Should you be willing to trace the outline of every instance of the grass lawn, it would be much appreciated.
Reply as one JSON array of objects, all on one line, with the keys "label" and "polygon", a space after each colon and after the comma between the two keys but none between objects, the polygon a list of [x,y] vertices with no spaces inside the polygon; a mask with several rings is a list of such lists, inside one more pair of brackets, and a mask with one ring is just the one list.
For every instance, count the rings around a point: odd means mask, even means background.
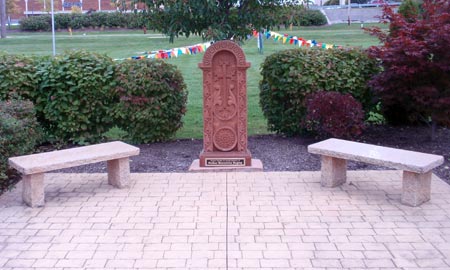
[{"label": "grass lawn", "polygon": [[[191,45],[202,42],[201,38],[195,37],[187,38],[183,37],[176,39],[174,44],[170,44],[165,36],[151,32],[144,35],[142,31],[135,31],[131,31],[75,32],[71,35],[67,32],[56,32],[56,47],[57,53],[61,53],[65,50],[76,49],[82,49],[106,54],[113,58],[124,58],[137,55],[141,52],[146,51],[172,48]],[[264,41],[264,55],[259,55],[255,39],[246,42],[242,47],[251,66],[247,73],[248,97],[248,131],[250,135],[268,133],[265,120],[259,105],[259,93],[258,84],[261,79],[260,66],[265,57],[277,51],[294,48],[296,46],[269,39]],[[202,74],[197,65],[202,60],[203,54],[196,55],[183,55],[178,58],[164,60],[178,66],[183,75],[189,91],[188,104],[188,109],[184,119],[184,127],[177,132],[176,138],[201,138],[203,126],[202,119]],[[290,29],[277,29],[273,31],[283,34],[293,35],[307,39],[315,39],[316,41],[345,46],[357,46],[366,47],[377,44],[377,40],[367,34],[361,29],[359,24],[346,25],[341,24],[322,27],[305,27]],[[50,55],[52,51],[51,34],[47,33],[8,33],[8,38],[0,40],[0,50],[8,53],[34,55]]]}]

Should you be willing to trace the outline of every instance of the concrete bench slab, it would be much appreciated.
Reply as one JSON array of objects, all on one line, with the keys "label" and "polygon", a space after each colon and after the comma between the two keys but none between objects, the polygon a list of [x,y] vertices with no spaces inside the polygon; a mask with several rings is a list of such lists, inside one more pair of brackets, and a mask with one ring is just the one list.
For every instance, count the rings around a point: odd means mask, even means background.
[{"label": "concrete bench slab", "polygon": [[23,199],[26,204],[32,207],[43,206],[45,201],[44,188],[44,173],[55,170],[94,163],[98,162],[107,161],[108,183],[118,188],[125,188],[128,184],[130,171],[129,166],[129,157],[134,156],[139,154],[139,148],[127,144],[122,142],[117,141],[105,143],[55,151],[8,158],[9,166],[16,169],[22,174],[23,188]]},{"label": "concrete bench slab", "polygon": [[443,164],[444,160],[442,156],[399,149],[349,141],[337,139],[329,139],[308,146],[308,152],[315,154],[321,155],[321,182],[323,186],[334,187],[342,184],[346,182],[346,174],[347,160],[358,161],[396,169],[403,170],[403,178],[402,203],[413,206],[417,206],[430,199],[431,170]]}]

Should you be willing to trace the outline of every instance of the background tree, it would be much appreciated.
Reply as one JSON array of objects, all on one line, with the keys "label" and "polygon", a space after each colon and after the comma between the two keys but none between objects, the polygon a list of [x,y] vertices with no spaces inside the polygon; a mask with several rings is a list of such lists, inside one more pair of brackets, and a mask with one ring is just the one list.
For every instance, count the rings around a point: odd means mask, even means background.
[{"label": "background tree", "polygon": [[171,41],[180,35],[189,36],[193,34],[201,35],[204,39],[212,39],[217,40],[234,38],[237,39],[243,39],[254,29],[266,28],[277,24],[277,11],[283,6],[294,4],[301,4],[300,1],[264,0],[230,0],[226,1],[206,0],[167,0],[163,1],[153,0],[140,0],[146,4],[149,10],[150,20],[151,26],[156,29],[169,36]]},{"label": "background tree", "polygon": [[129,10],[133,10],[135,5],[135,1],[127,0],[111,0],[111,6],[115,7],[118,10],[116,11],[125,12]]},{"label": "background tree", "polygon": [[19,10],[17,0],[0,0],[0,19],[1,31],[0,29],[1,35],[0,33],[1,38],[6,38],[6,27],[8,14],[14,14],[18,13]]},{"label": "background tree", "polygon": [[450,2],[446,0],[425,0],[422,6],[422,13],[407,12],[409,17],[405,18],[401,13],[394,13],[390,7],[385,6],[383,12],[383,21],[390,24],[390,32],[386,33],[377,28],[368,29],[370,33],[378,37],[384,45],[379,47],[371,47],[369,51],[372,56],[381,60],[384,70],[370,82],[381,98],[385,115],[388,121],[394,124],[406,124],[417,123],[424,120],[432,125],[432,132],[431,137],[433,138],[436,124],[450,126]]},{"label": "background tree", "polygon": [[38,0],[38,2],[42,7],[41,11],[43,11],[49,13],[51,12],[51,0]]},{"label": "background tree", "polygon": [[10,14],[16,14],[20,12],[19,9],[18,0],[6,0],[6,11],[7,15]]},{"label": "background tree", "polygon": [[6,38],[6,0],[0,0],[0,38]]},{"label": "background tree", "polygon": [[400,6],[399,5],[398,13],[400,13],[405,19],[410,20],[408,21],[414,20],[419,17],[420,13],[420,5],[422,4],[415,0],[404,0]]}]

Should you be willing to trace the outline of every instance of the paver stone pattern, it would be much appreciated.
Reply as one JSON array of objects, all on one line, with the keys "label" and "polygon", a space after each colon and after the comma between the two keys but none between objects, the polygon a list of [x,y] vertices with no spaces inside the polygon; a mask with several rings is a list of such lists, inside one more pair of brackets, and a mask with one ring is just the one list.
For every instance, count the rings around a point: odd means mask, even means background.
[{"label": "paver stone pattern", "polygon": [[339,269],[450,269],[450,187],[437,177],[432,177],[431,200],[417,207],[411,207],[401,204],[401,171],[347,171],[347,182],[336,188],[321,187],[320,172],[197,173],[193,174],[171,173],[131,174],[129,189],[117,189],[107,184],[107,174],[45,174],[46,203],[44,208],[29,208],[21,200],[22,185],[0,196],[0,270],[97,269]]}]

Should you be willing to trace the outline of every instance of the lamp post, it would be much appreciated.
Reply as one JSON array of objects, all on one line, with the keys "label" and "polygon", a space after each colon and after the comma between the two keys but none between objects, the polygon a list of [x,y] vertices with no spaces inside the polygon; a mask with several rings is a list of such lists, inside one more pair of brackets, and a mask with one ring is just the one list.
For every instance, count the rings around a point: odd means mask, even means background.
[{"label": "lamp post", "polygon": [[351,25],[351,20],[350,16],[351,10],[351,0],[348,0],[347,14],[348,16],[348,25]]},{"label": "lamp post", "polygon": [[53,56],[57,55],[56,54],[56,49],[55,34],[54,17],[54,0],[51,0],[51,16],[52,34],[52,48]]},{"label": "lamp post", "polygon": [[6,0],[0,0],[0,28],[1,26],[0,33],[0,38],[4,39],[5,37],[6,39]]}]

